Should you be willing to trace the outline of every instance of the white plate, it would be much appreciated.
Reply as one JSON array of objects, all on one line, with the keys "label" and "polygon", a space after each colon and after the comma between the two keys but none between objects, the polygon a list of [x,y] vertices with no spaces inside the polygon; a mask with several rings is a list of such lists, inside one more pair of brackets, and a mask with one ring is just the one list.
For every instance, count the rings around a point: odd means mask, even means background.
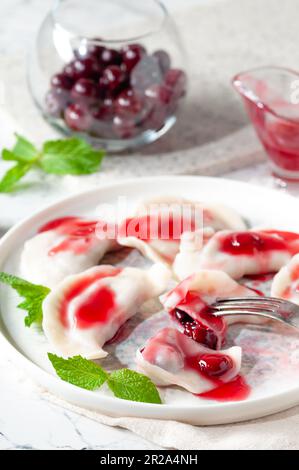
[{"label": "white plate", "polygon": [[[16,308],[18,298],[10,288],[1,285],[0,308],[0,342],[10,358],[29,374],[40,384],[50,391],[74,404],[103,412],[112,416],[129,416],[175,420],[204,425],[228,423],[259,417],[286,409],[299,403],[299,339],[276,329],[254,328],[249,326],[233,327],[232,334],[236,343],[242,345],[244,357],[242,372],[252,389],[250,396],[244,401],[232,402],[220,402],[204,400],[176,388],[161,389],[164,405],[145,404],[116,399],[105,389],[95,392],[90,392],[76,387],[62,381],[56,377],[46,357],[49,347],[42,333],[33,328],[25,328],[23,324],[23,313]],[[108,185],[64,200],[36,214],[13,228],[0,242],[0,270],[17,273],[16,267],[20,250],[24,241],[33,235],[39,226],[51,219],[65,215],[91,215],[100,204],[108,203],[115,204],[117,196],[126,196],[131,204],[143,198],[164,195],[173,195],[198,200],[220,202],[236,209],[250,222],[251,226],[257,225],[299,231],[299,201],[283,193],[224,179],[200,177],[156,177],[154,178],[141,178]],[[141,346],[146,336],[163,322],[164,315],[158,312],[155,303],[136,317],[133,331],[124,342],[111,347],[111,360],[131,367],[136,346]],[[126,261],[134,264],[139,258],[132,253]],[[149,310],[156,315],[154,319],[148,316]]]}]

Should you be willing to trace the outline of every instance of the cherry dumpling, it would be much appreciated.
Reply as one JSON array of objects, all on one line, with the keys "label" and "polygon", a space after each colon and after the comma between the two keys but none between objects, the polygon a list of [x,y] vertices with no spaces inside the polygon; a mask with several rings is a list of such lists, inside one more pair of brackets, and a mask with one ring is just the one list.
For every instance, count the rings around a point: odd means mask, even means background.
[{"label": "cherry dumpling", "polygon": [[292,302],[299,305],[299,254],[296,254],[290,261],[286,266],[283,266],[273,279],[271,290],[271,296],[281,298]]},{"label": "cherry dumpling", "polygon": [[220,231],[209,237],[204,243],[200,243],[198,239],[195,235],[185,234],[182,238],[180,252],[177,256],[173,265],[173,269],[176,275],[179,279],[183,279],[187,276],[202,269],[207,269],[220,270],[225,272],[235,279],[239,279],[247,275],[255,275],[276,272],[289,261],[294,254],[299,252],[299,235],[295,233],[270,230],[265,230],[259,231],[251,230],[238,232],[228,231]]},{"label": "cherry dumpling", "polygon": [[179,284],[171,291],[161,296],[160,299],[164,307],[181,332],[195,341],[215,350],[220,349],[224,343],[228,323],[239,322],[245,319],[240,315],[232,317],[230,320],[226,320],[222,317],[216,317],[211,311],[209,307],[220,297],[228,297],[253,296],[258,295],[254,291],[238,283],[232,279],[224,272],[211,270],[202,270],[186,279]]},{"label": "cherry dumpling", "polygon": [[175,257],[179,250],[180,240],[182,233],[208,227],[214,230],[228,229],[237,230],[242,230],[246,228],[243,219],[233,210],[221,205],[203,203],[173,198],[162,198],[147,201],[138,208],[133,216],[123,221],[119,228],[118,241],[121,245],[137,248],[144,256],[155,262],[163,262],[170,265],[173,263]]},{"label": "cherry dumpling", "polygon": [[104,358],[107,354],[101,347],[115,336],[121,326],[130,318],[136,314],[143,303],[148,300],[161,294],[166,289],[170,276],[169,269],[162,264],[155,264],[147,271],[130,267],[121,269],[105,265],[94,267],[82,273],[68,277],[55,288],[51,292],[45,300],[43,306],[43,331],[56,352],[66,357],[81,355],[90,359]]},{"label": "cherry dumpling", "polygon": [[51,221],[42,227],[37,235],[25,242],[21,258],[20,270],[23,277],[29,281],[52,288],[60,282],[67,276],[81,272],[99,263],[105,253],[120,248],[114,239],[104,238],[98,239],[96,229],[98,221],[94,220],[88,220],[76,217],[67,217]]},{"label": "cherry dumpling", "polygon": [[240,347],[236,346],[220,351],[214,351],[194,341],[175,329],[171,328],[164,328],[153,337],[147,341],[144,347],[137,352],[136,359],[138,369],[153,380],[157,385],[162,386],[177,385],[195,394],[205,393],[233,380],[239,372],[241,367],[241,358],[242,352]]}]

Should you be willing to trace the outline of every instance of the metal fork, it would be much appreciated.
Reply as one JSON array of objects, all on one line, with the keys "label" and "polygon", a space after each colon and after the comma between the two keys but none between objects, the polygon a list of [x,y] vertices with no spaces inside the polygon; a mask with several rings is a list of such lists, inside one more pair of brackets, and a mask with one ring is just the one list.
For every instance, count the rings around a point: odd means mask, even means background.
[{"label": "metal fork", "polygon": [[218,298],[211,306],[212,313],[216,316],[225,316],[246,315],[263,317],[281,322],[295,328],[299,329],[299,306],[291,302],[282,299],[271,297],[255,297],[250,297]]}]

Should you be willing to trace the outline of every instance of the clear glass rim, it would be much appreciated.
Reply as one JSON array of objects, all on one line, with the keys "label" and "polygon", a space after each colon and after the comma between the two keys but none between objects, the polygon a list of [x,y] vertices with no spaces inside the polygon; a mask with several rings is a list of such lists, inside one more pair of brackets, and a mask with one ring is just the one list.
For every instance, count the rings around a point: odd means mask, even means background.
[{"label": "clear glass rim", "polygon": [[[232,79],[232,84],[235,89],[239,92],[239,94],[249,100],[250,100],[249,96],[245,89],[242,85],[242,77],[254,72],[265,70],[272,70],[278,72],[283,72],[293,76],[299,78],[299,73],[291,68],[272,65],[257,67],[236,74]],[[299,128],[298,120],[293,119],[285,116],[278,113],[273,109],[258,98],[255,102],[258,107],[264,110],[279,119],[293,124],[295,123]]]},{"label": "clear glass rim", "polygon": [[97,45],[101,45],[125,42],[132,42],[139,41],[152,36],[160,32],[164,27],[165,23],[170,16],[167,8],[161,0],[149,0],[159,8],[162,14],[162,18],[158,26],[143,34],[130,37],[128,37],[109,39],[101,38],[101,40],[97,39],[87,38],[65,27],[61,22],[57,21],[57,14],[62,4],[66,0],[56,0],[50,12],[54,23],[58,25],[62,29],[66,32],[72,35],[80,40],[84,40],[92,44]]}]

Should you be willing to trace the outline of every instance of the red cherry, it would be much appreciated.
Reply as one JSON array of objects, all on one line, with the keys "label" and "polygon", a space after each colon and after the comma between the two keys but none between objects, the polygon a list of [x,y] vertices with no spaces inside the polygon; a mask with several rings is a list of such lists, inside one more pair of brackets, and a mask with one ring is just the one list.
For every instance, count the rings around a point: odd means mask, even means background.
[{"label": "red cherry", "polygon": [[126,76],[119,66],[115,65],[107,66],[103,73],[102,79],[102,83],[107,83],[108,88],[110,92],[114,92],[119,89],[120,89],[121,85],[123,85],[126,79]]},{"label": "red cherry", "polygon": [[72,129],[78,131],[86,131],[90,128],[92,119],[89,113],[84,107],[79,104],[70,104],[66,109],[64,114],[64,118],[67,125]]},{"label": "red cherry", "polygon": [[130,72],[146,53],[146,51],[144,47],[138,44],[129,44],[131,45],[127,45],[122,48],[122,58],[123,64],[127,72]]},{"label": "red cherry", "polygon": [[165,85],[172,89],[174,97],[178,99],[182,97],[186,93],[187,79],[186,74],[182,70],[176,69],[170,69],[166,72],[165,77]]},{"label": "red cherry", "polygon": [[98,78],[101,72],[101,69],[97,61],[92,58],[88,57],[87,58],[77,59],[73,61],[64,68],[64,74],[70,77],[74,80],[77,80],[81,78]]},{"label": "red cherry", "polygon": [[82,78],[77,81],[72,89],[71,94],[72,98],[77,101],[84,102],[87,104],[90,103],[94,102],[98,97],[98,89],[94,81],[90,79],[89,79]]},{"label": "red cherry", "polygon": [[187,313],[180,309],[176,308],[174,312],[174,315],[176,319],[177,320],[182,324],[189,322],[193,323],[192,322],[193,320]]},{"label": "red cherry", "polygon": [[199,326],[195,326],[193,330],[193,334],[192,336],[193,340],[197,342],[205,345],[211,349],[212,349],[216,350],[218,345],[218,339],[215,333],[209,328],[204,328]]},{"label": "red cherry", "polygon": [[210,377],[217,378],[223,375],[229,370],[233,368],[233,363],[232,359],[228,356],[221,354],[205,354],[200,356],[198,363],[201,372],[205,375]]},{"label": "red cherry", "polygon": [[59,88],[63,90],[70,90],[72,87],[74,83],[74,80],[70,77],[63,73],[59,73],[55,75],[54,75],[51,80],[51,84],[52,88]]},{"label": "red cherry", "polygon": [[127,139],[132,138],[138,133],[138,129],[136,127],[134,119],[133,119],[126,117],[119,116],[115,116],[113,122],[113,127],[115,134],[119,137],[123,139]]},{"label": "red cherry", "polygon": [[172,93],[171,89],[166,86],[162,85],[156,85],[156,84],[151,86],[145,91],[145,95],[151,100],[155,101],[162,106],[168,105],[171,101],[172,97]]},{"label": "red cherry", "polygon": [[98,83],[99,89],[99,93],[101,98],[103,99],[110,94],[109,83],[108,79],[107,78],[102,76],[102,78],[101,76]]},{"label": "red cherry", "polygon": [[94,108],[93,113],[92,113],[94,118],[98,120],[108,121],[113,119],[114,113],[114,104],[112,99],[110,98],[105,98],[104,100],[98,107]]},{"label": "red cherry", "polygon": [[104,48],[100,51],[98,58],[101,64],[105,67],[111,65],[120,65],[122,62],[122,57],[121,53],[116,50],[112,49]]},{"label": "red cherry", "polygon": [[141,98],[131,89],[126,89],[119,95],[115,101],[115,106],[116,112],[120,115],[128,116],[132,115],[133,116],[141,113],[143,108],[143,104]]},{"label": "red cherry", "polygon": [[181,322],[184,326],[184,334],[191,338],[195,341],[204,345],[212,349],[217,349],[218,344],[218,340],[216,335],[213,330],[203,325],[196,321],[191,319],[191,322],[189,321],[185,323]]},{"label": "red cherry", "polygon": [[106,98],[101,104],[93,109],[92,114],[93,120],[92,125],[92,129],[93,133],[99,137],[109,139],[115,138],[115,134],[113,128],[113,117],[114,115],[113,102],[110,98]]}]

